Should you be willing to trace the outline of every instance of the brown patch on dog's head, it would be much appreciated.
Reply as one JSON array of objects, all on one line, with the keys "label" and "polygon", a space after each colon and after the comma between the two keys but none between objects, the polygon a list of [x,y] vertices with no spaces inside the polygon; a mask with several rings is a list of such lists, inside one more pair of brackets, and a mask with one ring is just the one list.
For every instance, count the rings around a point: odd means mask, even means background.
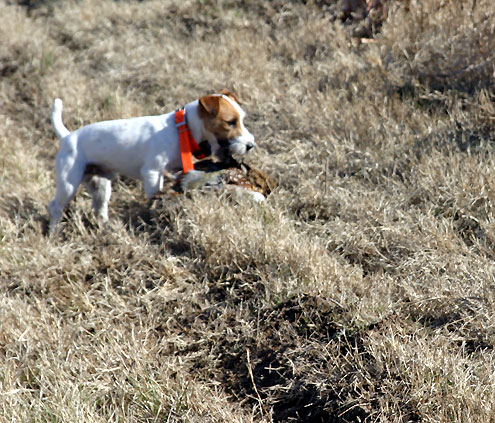
[{"label": "brown patch on dog's head", "polygon": [[230,98],[237,103],[237,104],[242,105],[242,104],[237,95],[229,91],[228,89],[224,88],[220,91],[220,94],[225,95]]},{"label": "brown patch on dog's head", "polygon": [[220,92],[221,93],[205,96],[199,99],[198,110],[199,108],[199,116],[203,122],[204,128],[204,135],[212,147],[212,153],[221,160],[232,154],[242,155],[256,146],[254,137],[247,129],[244,125],[245,111],[241,108],[239,99],[236,95],[225,89]]},{"label": "brown patch on dog's head", "polygon": [[208,95],[199,99],[199,113],[205,124],[205,128],[216,136],[220,140],[228,140],[233,139],[242,135],[242,117],[233,104],[223,97],[224,95],[239,104],[237,96],[223,89],[220,94]]}]

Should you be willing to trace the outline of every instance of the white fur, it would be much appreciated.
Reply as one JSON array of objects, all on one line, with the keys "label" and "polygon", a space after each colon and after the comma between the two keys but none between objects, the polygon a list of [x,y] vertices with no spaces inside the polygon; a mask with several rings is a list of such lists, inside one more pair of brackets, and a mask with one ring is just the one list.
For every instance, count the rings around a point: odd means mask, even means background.
[{"label": "white fur", "polygon": [[[56,195],[49,205],[50,221],[50,230],[54,232],[61,219],[63,211],[83,181],[92,196],[94,212],[103,221],[108,221],[108,204],[111,194],[111,180],[114,173],[119,173],[142,181],[144,190],[148,198],[163,188],[163,172],[172,172],[182,169],[178,133],[175,123],[174,112],[162,115],[98,122],[80,128],[73,132],[69,132],[62,122],[62,100],[56,99],[53,104],[51,119],[56,135],[62,140],[56,159]],[[220,155],[220,148],[216,135],[206,130],[198,112],[200,104],[197,100],[186,105],[187,122],[194,138],[198,143],[206,139],[211,145],[213,154]],[[242,135],[230,141],[229,149],[234,154],[243,154],[255,145],[254,138],[242,124]],[[85,176],[87,165],[96,165],[101,171],[97,175]],[[237,103],[224,96],[236,109],[242,122],[245,114]]]}]

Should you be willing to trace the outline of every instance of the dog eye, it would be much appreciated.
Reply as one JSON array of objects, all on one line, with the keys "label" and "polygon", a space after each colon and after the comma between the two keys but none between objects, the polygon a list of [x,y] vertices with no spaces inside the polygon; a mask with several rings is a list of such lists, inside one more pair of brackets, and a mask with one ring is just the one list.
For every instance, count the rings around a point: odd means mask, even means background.
[{"label": "dog eye", "polygon": [[233,119],[225,122],[230,126],[235,127],[237,124],[237,119]]}]

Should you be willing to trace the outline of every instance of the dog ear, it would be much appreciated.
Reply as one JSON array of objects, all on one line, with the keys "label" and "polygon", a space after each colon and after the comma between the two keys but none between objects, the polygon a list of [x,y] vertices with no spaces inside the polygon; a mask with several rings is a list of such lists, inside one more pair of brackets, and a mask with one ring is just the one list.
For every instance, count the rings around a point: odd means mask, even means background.
[{"label": "dog ear", "polygon": [[200,98],[199,102],[200,108],[200,114],[204,114],[212,116],[216,116],[218,114],[219,110],[219,101],[220,97],[219,96],[209,95],[210,96],[205,96]]},{"label": "dog ear", "polygon": [[226,95],[226,96],[231,98],[233,100],[240,105],[242,104],[237,95],[231,92],[226,88],[223,88],[220,92],[220,94]]}]

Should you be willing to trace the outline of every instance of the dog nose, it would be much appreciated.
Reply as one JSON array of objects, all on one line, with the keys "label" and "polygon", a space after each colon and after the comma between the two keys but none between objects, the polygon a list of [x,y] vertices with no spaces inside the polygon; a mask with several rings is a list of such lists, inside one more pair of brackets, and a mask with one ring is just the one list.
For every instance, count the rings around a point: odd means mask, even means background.
[{"label": "dog nose", "polygon": [[249,151],[254,148],[255,144],[254,146],[254,143],[250,143],[252,142],[246,144],[246,150]]}]

